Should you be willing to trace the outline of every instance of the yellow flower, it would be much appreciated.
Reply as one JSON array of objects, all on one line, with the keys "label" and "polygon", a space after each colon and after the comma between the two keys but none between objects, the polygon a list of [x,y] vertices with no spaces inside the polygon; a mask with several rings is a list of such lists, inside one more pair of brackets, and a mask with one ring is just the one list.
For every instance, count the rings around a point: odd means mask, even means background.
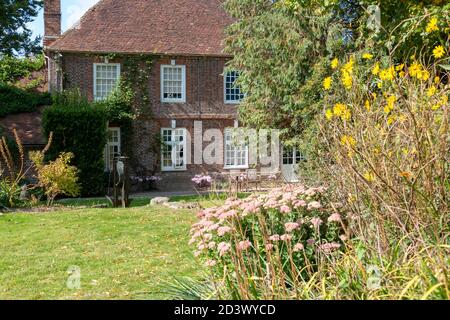
[{"label": "yellow flower", "polygon": [[356,144],[356,140],[351,136],[345,135],[341,137],[341,141],[342,145],[343,145],[350,148],[350,147],[354,147]]},{"label": "yellow flower", "polygon": [[422,73],[422,68],[421,64],[420,64],[415,61],[414,61],[409,68],[409,73],[411,77],[418,77],[418,75]]},{"label": "yellow flower", "polygon": [[384,108],[384,111],[387,115],[388,114],[394,109],[394,107],[396,100],[396,96],[394,95],[388,96],[386,100],[387,104]]},{"label": "yellow flower", "polygon": [[354,60],[352,56],[349,61],[342,67],[342,72],[346,72],[350,74],[352,74],[353,70],[354,62]]},{"label": "yellow flower", "polygon": [[404,66],[404,64],[399,64],[401,65],[397,65],[395,68],[396,71],[400,71],[403,70]]},{"label": "yellow flower", "polygon": [[417,78],[423,80],[423,81],[427,81],[429,79],[430,75],[430,74],[427,70],[423,70],[422,72],[418,74]]},{"label": "yellow flower", "polygon": [[363,176],[366,181],[369,182],[373,182],[375,179],[375,175],[372,173],[368,171],[366,171]]},{"label": "yellow flower", "polygon": [[378,75],[380,68],[378,61],[374,66],[372,70],[372,74],[374,75]]},{"label": "yellow flower", "polygon": [[437,90],[435,86],[434,85],[430,87],[429,87],[426,93],[428,97],[430,97],[434,95],[435,94]]},{"label": "yellow flower", "polygon": [[364,53],[362,56],[363,59],[370,60],[373,58],[373,55],[369,53]]},{"label": "yellow flower", "polygon": [[323,86],[325,90],[329,90],[331,88],[332,82],[332,78],[330,77],[326,77],[323,81]]},{"label": "yellow flower", "polygon": [[341,80],[343,84],[346,89],[350,89],[352,88],[353,80],[350,74],[351,73],[345,72],[347,71],[342,71]]},{"label": "yellow flower", "polygon": [[331,62],[331,67],[332,69],[336,69],[338,67],[339,63],[338,59],[336,58],[334,58]]},{"label": "yellow flower", "polygon": [[438,31],[439,29],[437,25],[438,21],[439,20],[435,17],[433,17],[428,23],[426,27],[426,32],[429,33],[433,32],[434,31]]},{"label": "yellow flower", "polygon": [[343,121],[348,121],[351,117],[351,112],[349,108],[345,105],[340,103],[338,103],[334,106],[333,111],[334,116],[340,117]]},{"label": "yellow flower", "polygon": [[448,102],[448,97],[445,93],[441,98],[439,102],[443,105],[447,104]]},{"label": "yellow flower", "polygon": [[405,72],[404,71],[400,71],[399,74],[399,75],[401,78],[405,77]]},{"label": "yellow flower", "polygon": [[383,81],[381,81],[377,83],[377,87],[380,89],[381,89],[383,85]]},{"label": "yellow flower", "polygon": [[368,99],[366,100],[364,105],[366,110],[369,112],[371,111],[371,107],[370,102]]},{"label": "yellow flower", "polygon": [[437,46],[433,49],[433,55],[436,59],[441,58],[444,56],[445,52],[445,50],[443,46],[441,45]]},{"label": "yellow flower", "polygon": [[390,124],[394,123],[397,118],[395,115],[390,115],[392,116],[389,116],[387,121],[388,125],[392,125]]},{"label": "yellow flower", "polygon": [[333,116],[333,111],[331,109],[327,109],[325,115],[327,120],[330,120],[328,121],[332,120]]},{"label": "yellow flower", "polygon": [[391,67],[381,70],[379,75],[381,80],[385,81],[386,80],[390,80],[391,82],[394,78],[396,74],[395,69],[392,65]]},{"label": "yellow flower", "polygon": [[437,75],[434,79],[434,83],[437,84],[441,83],[440,82],[440,77],[438,76]]},{"label": "yellow flower", "polygon": [[442,106],[440,104],[436,104],[431,107],[431,108],[433,111],[437,110]]}]

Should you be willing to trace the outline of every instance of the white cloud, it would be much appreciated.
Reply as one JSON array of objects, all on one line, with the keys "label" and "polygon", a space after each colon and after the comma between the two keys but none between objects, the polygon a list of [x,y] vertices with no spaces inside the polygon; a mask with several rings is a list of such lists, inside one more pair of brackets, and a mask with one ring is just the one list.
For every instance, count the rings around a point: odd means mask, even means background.
[{"label": "white cloud", "polygon": [[68,6],[63,14],[64,15],[66,15],[65,23],[63,27],[64,31],[74,26],[88,9],[98,2],[100,0],[78,0],[76,4],[72,4]]}]

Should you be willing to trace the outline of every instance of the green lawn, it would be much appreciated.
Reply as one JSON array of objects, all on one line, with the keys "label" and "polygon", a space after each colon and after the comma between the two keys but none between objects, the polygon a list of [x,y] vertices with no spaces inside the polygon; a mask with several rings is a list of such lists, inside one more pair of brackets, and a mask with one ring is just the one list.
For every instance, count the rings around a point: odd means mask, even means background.
[{"label": "green lawn", "polygon": [[[17,213],[0,215],[0,299],[145,299],[168,298],[162,291],[166,282],[171,280],[173,276],[188,276],[195,277],[201,270],[192,253],[192,249],[188,245],[190,225],[196,220],[195,211],[182,210],[176,211],[163,207],[147,207],[143,206],[126,209],[78,209],[45,213]],[[67,271],[70,266],[78,266],[81,270],[81,289],[75,290],[66,288]]]}]

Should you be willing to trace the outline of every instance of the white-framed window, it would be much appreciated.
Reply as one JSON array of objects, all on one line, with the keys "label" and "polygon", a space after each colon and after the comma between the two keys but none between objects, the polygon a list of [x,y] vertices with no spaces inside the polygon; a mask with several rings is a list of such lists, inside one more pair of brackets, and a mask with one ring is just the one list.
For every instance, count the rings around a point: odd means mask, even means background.
[{"label": "white-framed window", "polygon": [[175,102],[182,103],[186,102],[186,67],[183,65],[161,65],[161,102]]},{"label": "white-framed window", "polygon": [[93,67],[94,69],[94,77],[93,81],[94,99],[97,101],[105,99],[110,95],[117,85],[119,81],[120,77],[120,64],[114,63],[94,63]]},{"label": "white-framed window", "polygon": [[112,171],[113,169],[113,163],[114,157],[119,156],[121,152],[121,131],[119,127],[112,127],[108,128],[108,133],[107,142],[105,148],[104,156],[105,162],[105,171]]},{"label": "white-framed window", "polygon": [[225,168],[229,169],[248,168],[248,144],[247,140],[245,136],[239,133],[239,129],[231,128],[226,128],[224,134],[224,144]]},{"label": "white-framed window", "polygon": [[162,128],[161,131],[162,142],[161,159],[161,167],[162,171],[181,171],[186,170],[186,128]]},{"label": "white-framed window", "polygon": [[224,74],[224,95],[225,103],[230,104],[236,104],[240,102],[244,97],[245,96],[241,91],[241,90],[236,84],[236,82],[239,76],[239,72],[237,71],[226,71]]},{"label": "white-framed window", "polygon": [[306,156],[299,150],[295,148],[283,147],[283,165],[296,165],[300,163],[301,162],[306,161]]}]

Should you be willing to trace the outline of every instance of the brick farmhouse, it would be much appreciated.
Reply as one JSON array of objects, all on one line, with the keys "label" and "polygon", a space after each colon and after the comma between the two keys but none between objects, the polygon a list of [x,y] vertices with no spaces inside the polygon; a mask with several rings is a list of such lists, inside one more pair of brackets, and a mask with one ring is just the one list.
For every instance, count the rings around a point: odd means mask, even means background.
[{"label": "brick farmhouse", "polygon": [[[44,5],[45,35],[44,48],[48,61],[49,91],[58,91],[76,87],[91,101],[104,99],[113,91],[125,69],[125,60],[129,57],[145,55],[151,57],[152,63],[144,84],[148,97],[143,112],[133,121],[131,141],[124,141],[120,128],[110,124],[110,135],[105,151],[105,169],[110,171],[113,156],[124,152],[124,144],[132,143],[132,151],[130,155],[133,174],[139,176],[160,175],[163,179],[163,188],[180,188],[189,184],[193,174],[225,173],[231,170],[245,170],[249,168],[249,150],[245,145],[233,143],[227,130],[237,126],[237,109],[239,102],[244,96],[234,84],[239,74],[235,71],[226,71],[226,63],[233,57],[224,53],[223,41],[226,27],[232,23],[232,19],[223,8],[221,0],[101,0],[86,13],[75,26],[61,35],[61,0],[45,0]],[[196,143],[204,148],[209,144],[204,134],[209,129],[216,129],[225,135],[216,157],[223,159],[220,163],[210,163],[194,152]],[[298,157],[294,151],[285,153],[281,160],[286,165],[294,164]],[[161,148],[154,149],[155,137],[159,137]]]}]

